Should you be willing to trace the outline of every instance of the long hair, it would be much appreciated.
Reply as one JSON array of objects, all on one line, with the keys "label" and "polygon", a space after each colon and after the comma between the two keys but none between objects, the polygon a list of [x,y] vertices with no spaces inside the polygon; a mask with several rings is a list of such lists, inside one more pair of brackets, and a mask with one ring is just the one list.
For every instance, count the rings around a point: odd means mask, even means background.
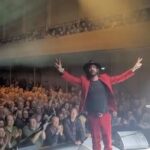
[{"label": "long hair", "polygon": [[[88,67],[85,71],[84,69],[85,74],[87,78],[87,79],[91,79],[92,76],[91,75],[89,71],[89,69]],[[98,74],[97,72],[98,76],[100,74],[100,70],[97,66]]]}]

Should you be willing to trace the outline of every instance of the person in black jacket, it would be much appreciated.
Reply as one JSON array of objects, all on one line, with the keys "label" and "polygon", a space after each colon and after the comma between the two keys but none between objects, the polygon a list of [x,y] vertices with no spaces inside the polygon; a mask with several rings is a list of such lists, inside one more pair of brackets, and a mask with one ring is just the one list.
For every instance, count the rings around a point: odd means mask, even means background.
[{"label": "person in black jacket", "polygon": [[63,125],[60,125],[59,120],[60,119],[56,116],[55,115],[52,119],[52,125],[48,126],[46,130],[46,139],[44,143],[45,146],[52,145],[50,146],[54,146],[61,143],[65,142],[65,137],[63,131]]},{"label": "person in black jacket", "polygon": [[85,137],[84,131],[80,120],[79,120],[77,116],[78,114],[78,112],[76,108],[72,108],[70,116],[64,121],[64,129],[67,141],[73,143],[77,145],[79,145],[84,141]]}]

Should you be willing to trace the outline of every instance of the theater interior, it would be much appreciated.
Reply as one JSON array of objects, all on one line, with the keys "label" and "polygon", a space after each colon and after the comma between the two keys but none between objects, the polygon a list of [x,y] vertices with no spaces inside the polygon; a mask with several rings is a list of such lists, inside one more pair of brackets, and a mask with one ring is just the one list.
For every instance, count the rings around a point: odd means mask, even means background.
[{"label": "theater interior", "polygon": [[[134,76],[128,80],[114,86],[116,94],[117,100],[120,101],[118,105],[118,114],[122,121],[122,127],[113,138],[113,149],[148,149],[150,142],[150,118],[148,114],[150,113],[150,66],[150,0],[127,0],[123,1],[117,0],[34,0],[6,0],[4,1],[0,0],[0,112],[3,112],[5,108],[10,116],[11,112],[5,104],[13,104],[16,109],[12,116],[16,119],[19,111],[23,114],[25,107],[26,99],[31,98],[30,103],[35,102],[38,98],[38,105],[43,105],[47,102],[49,104],[52,98],[51,93],[55,93],[57,99],[59,92],[59,88],[63,94],[62,102],[66,93],[71,93],[69,98],[74,96],[73,92],[80,91],[80,87],[72,85],[62,79],[55,66],[55,59],[60,58],[65,69],[69,72],[77,76],[85,74],[82,68],[89,60],[93,60],[101,64],[102,68],[102,72],[112,75],[120,74],[134,66],[138,58],[143,58],[141,68],[137,70]],[[80,145],[59,144],[53,147],[52,145],[38,147],[38,149],[57,149],[87,150],[92,149],[91,139],[89,137]],[[133,116],[136,126],[135,130],[123,130],[129,122],[129,117],[127,117],[131,112]],[[24,145],[18,149],[22,150],[37,149],[33,146],[37,145],[33,141],[32,145]],[[6,145],[5,147],[0,145],[0,149],[13,149],[13,146],[9,147],[6,139],[0,136],[0,140],[4,139],[2,143]],[[5,130],[7,126],[4,120],[8,116],[2,117],[0,116],[0,122],[3,121],[5,125],[0,128]],[[18,104],[22,99],[24,106],[21,111]],[[22,134],[18,142],[24,140]],[[118,137],[120,142],[116,143]],[[126,117],[122,119],[122,114]],[[33,116],[37,116],[36,112]],[[42,111],[45,106],[42,106]],[[24,91],[20,93],[21,89]],[[42,99],[40,103],[39,99]]]}]

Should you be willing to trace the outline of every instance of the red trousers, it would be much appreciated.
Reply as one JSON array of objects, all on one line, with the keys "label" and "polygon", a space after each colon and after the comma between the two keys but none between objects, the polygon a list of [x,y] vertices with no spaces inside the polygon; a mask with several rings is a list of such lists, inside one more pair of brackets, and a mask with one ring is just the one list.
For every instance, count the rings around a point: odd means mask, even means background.
[{"label": "red trousers", "polygon": [[91,131],[92,141],[93,146],[93,150],[101,150],[101,143],[100,145],[101,138],[102,138],[104,145],[104,150],[112,150],[112,139],[111,122],[111,115],[109,113],[105,113],[102,117],[98,117],[94,115],[89,115],[88,118],[89,123]]}]

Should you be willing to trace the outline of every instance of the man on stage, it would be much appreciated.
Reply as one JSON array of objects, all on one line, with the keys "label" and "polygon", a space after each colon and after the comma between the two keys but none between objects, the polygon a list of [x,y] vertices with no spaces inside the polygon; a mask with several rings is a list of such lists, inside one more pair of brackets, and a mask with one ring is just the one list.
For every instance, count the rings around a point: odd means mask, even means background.
[{"label": "man on stage", "polygon": [[87,76],[83,76],[77,77],[72,75],[66,71],[63,67],[60,59],[56,59],[55,66],[60,73],[62,74],[62,78],[71,83],[80,85],[82,89],[82,100],[80,103],[80,111],[82,111],[86,110],[88,113],[88,119],[91,131],[93,150],[101,150],[101,146],[100,144],[101,136],[104,143],[104,149],[107,150],[112,150],[111,120],[111,116],[110,112],[116,110],[116,106],[115,102],[113,98],[114,93],[112,87],[113,84],[116,84],[124,81],[133,76],[135,71],[140,68],[141,68],[142,64],[142,58],[138,58],[138,59],[135,65],[130,69],[123,73],[119,75],[113,76],[109,76],[109,75],[105,73],[101,73],[101,65],[98,63],[91,60],[83,66],[83,69],[86,75]]}]

